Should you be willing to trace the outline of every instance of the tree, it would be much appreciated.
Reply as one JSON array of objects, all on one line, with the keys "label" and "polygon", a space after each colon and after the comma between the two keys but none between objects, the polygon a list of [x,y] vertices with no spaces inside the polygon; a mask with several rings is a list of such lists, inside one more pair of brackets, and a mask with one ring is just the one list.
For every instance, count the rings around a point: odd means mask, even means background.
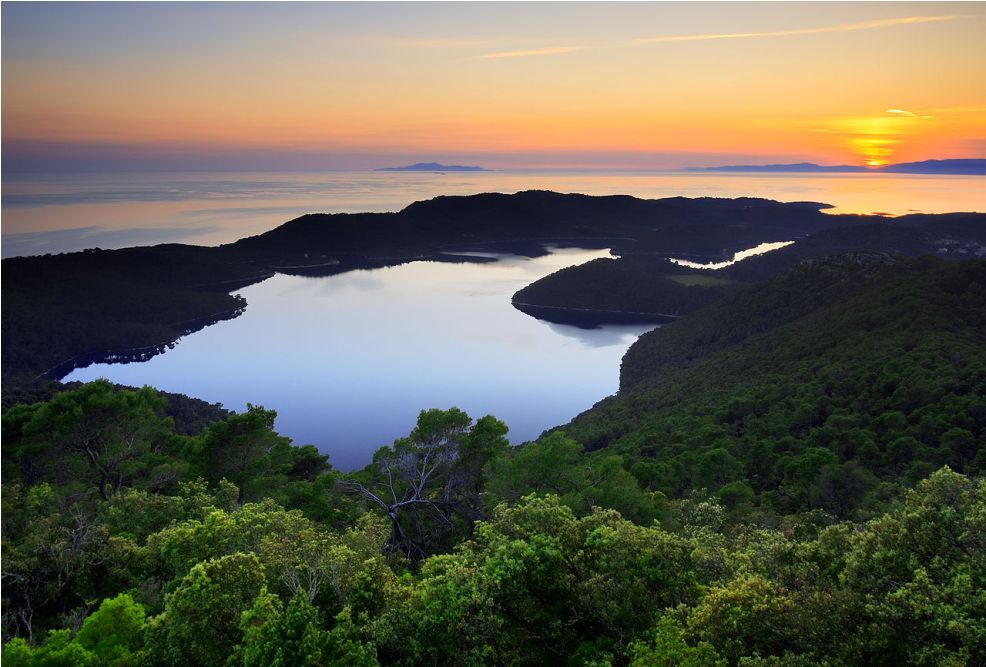
[{"label": "tree", "polygon": [[81,477],[96,488],[103,500],[138,479],[151,486],[166,485],[176,480],[181,470],[167,470],[164,478],[156,479],[149,473],[166,460],[164,455],[173,437],[173,425],[170,419],[161,417],[166,402],[153,390],[146,387],[137,391],[117,390],[104,379],[81,386],[78,390],[59,393],[47,402],[19,409],[4,417],[5,458],[18,461],[23,479],[30,484],[39,477],[66,485]]},{"label": "tree", "polygon": [[292,597],[286,610],[282,612],[280,602],[275,596],[265,595],[258,597],[252,609],[243,615],[243,626],[244,640],[243,661],[244,667],[309,667],[325,664],[326,633],[321,630],[318,609],[312,606],[307,597],[300,592]]},{"label": "tree", "polygon": [[499,499],[512,503],[531,493],[554,493],[573,508],[584,509],[581,494],[589,484],[586,461],[580,444],[556,430],[533,442],[523,444],[508,452],[494,463],[495,474],[491,484],[491,491]]},{"label": "tree", "polygon": [[31,640],[51,626],[55,616],[83,603],[83,598],[98,566],[104,561],[107,532],[84,504],[73,503],[63,508],[59,506],[57,494],[47,483],[26,488],[17,485],[3,486],[3,538],[2,547],[3,623],[4,633],[24,636]]},{"label": "tree", "polygon": [[299,593],[293,597],[282,612],[280,601],[275,596],[263,595],[258,597],[253,608],[243,615],[244,644],[241,651],[244,667],[281,667],[333,665],[343,665],[355,667],[371,667],[377,665],[374,648],[364,643],[358,638],[347,611],[341,612],[335,620],[335,627],[330,630],[323,629],[318,608],[312,605],[305,595]]},{"label": "tree", "polygon": [[383,447],[376,452],[371,467],[372,478],[365,483],[356,479],[346,480],[345,486],[371,502],[383,511],[390,520],[392,529],[389,550],[401,553],[412,563],[428,556],[443,537],[457,528],[457,522],[465,522],[463,529],[468,533],[474,521],[482,516],[480,498],[483,485],[483,468],[498,450],[506,447],[506,426],[491,417],[485,417],[474,424],[466,413],[455,407],[445,411],[434,409],[420,412],[415,428],[408,437],[397,440],[392,447]]},{"label": "tree", "polygon": [[122,666],[140,664],[137,653],[143,644],[146,621],[144,607],[137,603],[127,594],[121,594],[116,597],[105,599],[97,610],[85,620],[75,639],[80,644],[95,655],[101,664]]},{"label": "tree", "polygon": [[249,404],[246,413],[235,414],[222,421],[212,423],[194,444],[203,470],[210,482],[216,483],[225,478],[237,485],[240,490],[239,501],[260,499],[269,492],[272,485],[269,476],[281,472],[288,473],[297,461],[295,455],[302,457],[300,473],[303,477],[317,473],[318,464],[313,465],[311,452],[307,450],[297,453],[293,452],[288,439],[278,435],[273,429],[277,412]]},{"label": "tree", "polygon": [[733,580],[725,585],[712,588],[700,602],[688,612],[685,639],[712,644],[733,665],[742,657],[758,653],[762,655],[777,655],[788,649],[796,648],[803,633],[797,622],[798,612],[789,596],[776,584],[758,575]]},{"label": "tree", "polygon": [[690,646],[681,638],[681,629],[668,615],[662,615],[659,619],[650,641],[635,642],[629,646],[629,654],[631,658],[631,667],[724,667],[726,663],[707,642],[701,642],[696,646]]},{"label": "tree", "polygon": [[971,480],[944,467],[919,483],[916,489],[909,492],[901,507],[872,521],[865,530],[853,535],[842,557],[841,585],[853,592],[848,611],[868,630],[847,646],[848,662],[859,664],[983,664],[986,659],[986,613],[982,592],[986,583],[986,482]]},{"label": "tree", "polygon": [[237,553],[198,564],[181,581],[175,591],[166,598],[166,606],[163,614],[153,619],[149,634],[149,657],[154,664],[223,665],[241,639],[240,621],[242,613],[253,606],[265,583],[263,567],[255,554]]},{"label": "tree", "polygon": [[114,667],[135,667],[141,664],[138,652],[142,645],[145,622],[144,607],[135,603],[129,595],[122,594],[114,598],[104,600],[97,611],[87,618],[75,636],[69,629],[51,631],[43,643],[35,647],[20,638],[15,638],[4,647],[3,664],[15,667],[70,665],[108,665]]}]

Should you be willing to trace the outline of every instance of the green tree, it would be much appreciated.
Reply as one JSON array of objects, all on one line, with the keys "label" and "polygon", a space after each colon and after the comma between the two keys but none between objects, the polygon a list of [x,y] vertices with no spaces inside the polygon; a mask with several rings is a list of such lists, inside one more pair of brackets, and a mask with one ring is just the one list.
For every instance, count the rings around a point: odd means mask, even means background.
[{"label": "green tree", "polygon": [[237,485],[240,491],[239,501],[260,499],[270,493],[271,487],[284,480],[270,479],[280,474],[285,476],[299,463],[298,475],[310,477],[317,472],[318,466],[309,450],[295,455],[288,439],[278,435],[273,429],[277,412],[248,404],[247,412],[232,415],[225,420],[212,423],[191,445],[198,461],[208,480],[214,484],[225,478]]},{"label": "green tree", "polygon": [[156,664],[198,665],[207,666],[224,664],[242,638],[241,615],[253,606],[265,583],[263,567],[254,554],[237,553],[198,564],[183,578],[174,592],[167,596],[164,614],[152,619],[149,629],[149,659]]},{"label": "green tree", "polygon": [[85,384],[77,390],[58,393],[49,401],[18,409],[4,414],[4,458],[18,462],[22,479],[30,485],[43,478],[60,486],[71,486],[75,480],[82,479],[95,488],[103,499],[138,480],[148,488],[162,488],[175,482],[181,475],[181,467],[168,466],[166,454],[173,448],[173,424],[169,418],[161,418],[165,402],[154,390],[147,387],[134,391],[116,389],[105,380]]},{"label": "green tree", "polygon": [[717,653],[710,643],[701,642],[695,646],[690,646],[683,640],[681,630],[677,624],[667,615],[663,615],[659,618],[650,640],[635,642],[629,646],[630,667],[725,667],[727,663]]},{"label": "green tree", "polygon": [[137,665],[141,664],[138,653],[143,644],[146,621],[144,607],[134,602],[129,594],[121,594],[117,597],[105,599],[97,610],[85,620],[75,639],[81,645],[96,656],[100,664],[118,666]]},{"label": "green tree", "polygon": [[848,659],[856,663],[885,664],[980,664],[986,661],[986,612],[981,591],[986,590],[986,481],[973,481],[944,467],[917,485],[899,508],[872,521],[864,530],[852,536],[845,554],[839,583],[851,594],[848,611],[867,628],[849,646]]},{"label": "green tree", "polygon": [[409,436],[377,451],[369,470],[371,477],[366,482],[353,478],[346,482],[347,488],[359,494],[385,513],[392,526],[390,549],[403,554],[410,562],[417,562],[442,545],[445,537],[457,529],[457,521],[464,522],[463,530],[468,533],[474,521],[483,516],[480,497],[485,464],[506,446],[506,426],[491,417],[482,418],[475,425],[466,413],[456,408],[445,411],[433,409],[421,412],[415,427]]}]

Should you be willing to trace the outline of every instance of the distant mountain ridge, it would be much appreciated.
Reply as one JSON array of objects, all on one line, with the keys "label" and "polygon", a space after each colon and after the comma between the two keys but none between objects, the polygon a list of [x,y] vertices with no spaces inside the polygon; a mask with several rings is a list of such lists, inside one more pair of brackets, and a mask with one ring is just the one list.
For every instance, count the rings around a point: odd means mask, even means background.
[{"label": "distant mountain ridge", "polygon": [[847,165],[820,165],[808,162],[788,164],[751,165],[737,165],[691,168],[686,171],[701,172],[765,172],[788,173],[868,173],[872,172],[918,174],[967,175],[986,175],[986,159],[943,159],[885,165],[880,167],[871,167]]},{"label": "distant mountain ridge", "polygon": [[426,163],[416,163],[412,165],[392,167],[379,168],[374,171],[386,171],[390,172],[397,171],[466,171],[470,172],[485,171],[490,171],[479,166],[445,165],[435,162],[430,162]]}]

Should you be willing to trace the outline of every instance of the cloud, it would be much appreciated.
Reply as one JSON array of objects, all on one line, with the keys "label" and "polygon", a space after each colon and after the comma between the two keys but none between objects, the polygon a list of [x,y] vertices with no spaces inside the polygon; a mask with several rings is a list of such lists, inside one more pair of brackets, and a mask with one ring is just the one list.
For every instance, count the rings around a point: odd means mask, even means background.
[{"label": "cloud", "polygon": [[934,116],[926,115],[922,112],[915,113],[907,110],[894,108],[895,109],[887,109],[886,113],[910,118],[925,119],[934,119]]},{"label": "cloud", "polygon": [[901,25],[928,23],[954,20],[961,17],[953,15],[943,15],[939,16],[916,16],[874,20],[848,24],[776,31],[755,32],[660,36],[634,39],[632,44],[647,44],[654,43],[700,41],[713,40],[792,36],[836,32],[846,32],[875,29]]},{"label": "cloud", "polygon": [[526,57],[553,55],[569,53],[582,50],[582,47],[567,46],[569,47],[548,47],[536,49],[498,52],[481,55],[479,58],[486,59],[496,59]]},{"label": "cloud", "polygon": [[[958,15],[934,15],[932,16],[914,16],[872,20],[855,23],[775,31],[735,33],[721,33],[686,35],[670,35],[638,38],[626,42],[607,45],[611,48],[621,46],[635,46],[658,43],[683,42],[792,36],[827,33],[869,30],[904,25],[931,23],[955,20],[962,17]],[[579,46],[565,46],[561,47],[548,47],[533,49],[495,52],[477,56],[482,59],[498,59],[531,57],[564,54],[583,50],[589,47]],[[890,114],[903,110],[891,110]]]}]

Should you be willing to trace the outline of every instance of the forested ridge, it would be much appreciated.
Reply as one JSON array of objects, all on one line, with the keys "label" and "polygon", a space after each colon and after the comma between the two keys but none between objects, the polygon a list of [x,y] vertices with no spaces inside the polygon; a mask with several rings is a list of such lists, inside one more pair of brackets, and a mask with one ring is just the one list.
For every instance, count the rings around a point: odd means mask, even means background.
[{"label": "forested ridge", "polygon": [[246,306],[245,300],[228,292],[273,274],[268,270],[245,263],[218,261],[214,249],[177,245],[166,245],[115,250],[94,250],[49,256],[8,258],[2,261],[3,293],[2,329],[3,333],[2,371],[5,385],[27,383],[42,375],[58,379],[74,368],[73,362],[83,365],[94,359],[130,354],[137,358],[153,355],[185,334],[222,319],[235,318]]},{"label": "forested ridge", "polygon": [[810,262],[642,337],[626,352],[621,367],[621,391],[574,420],[565,430],[587,448],[617,452],[634,462],[631,470],[644,487],[674,496],[700,487],[715,491],[727,505],[752,504],[782,510],[821,509],[840,517],[863,516],[887,491],[886,482],[916,481],[942,465],[982,472],[986,466],[983,426],[986,416],[986,262],[951,263],[929,257],[911,260],[883,254],[861,253]]},{"label": "forested ridge", "polygon": [[713,302],[747,284],[677,265],[662,256],[629,255],[618,259],[602,258],[580,265],[562,269],[523,288],[513,295],[512,302],[516,308],[551,321],[562,321],[565,313],[544,313],[536,308],[588,311],[593,313],[588,323],[620,322],[624,315],[632,314],[651,317],[638,319],[660,322],[678,317]]},{"label": "forested ridge", "polygon": [[540,318],[565,322],[565,309],[577,309],[583,312],[572,323],[591,326],[621,320],[618,311],[652,314],[650,321],[664,321],[661,315],[681,316],[712,302],[746,284],[766,281],[806,261],[855,252],[882,252],[905,256],[935,255],[944,259],[960,260],[986,257],[986,215],[979,213],[951,213],[937,215],[915,214],[889,219],[879,217],[861,225],[859,216],[839,216],[847,221],[815,230],[803,235],[792,233],[787,240],[795,241],[783,248],[753,256],[717,270],[680,266],[669,259],[669,253],[654,253],[635,245],[614,250],[619,256],[612,260],[599,260],[559,270],[523,288],[514,295],[515,306]]},{"label": "forested ridge", "polygon": [[515,449],[506,444],[507,425],[490,416],[474,419],[456,409],[423,411],[409,435],[379,450],[365,470],[343,475],[312,447],[296,447],[273,430],[274,413],[257,406],[239,415],[209,412],[178,432],[167,400],[151,389],[130,390],[99,381],[9,407],[3,413],[3,661],[11,665],[569,664],[574,665],[986,665],[986,390],[986,263],[856,253],[802,264],[762,284],[741,288],[637,341],[623,360],[620,392],[565,426]]}]

